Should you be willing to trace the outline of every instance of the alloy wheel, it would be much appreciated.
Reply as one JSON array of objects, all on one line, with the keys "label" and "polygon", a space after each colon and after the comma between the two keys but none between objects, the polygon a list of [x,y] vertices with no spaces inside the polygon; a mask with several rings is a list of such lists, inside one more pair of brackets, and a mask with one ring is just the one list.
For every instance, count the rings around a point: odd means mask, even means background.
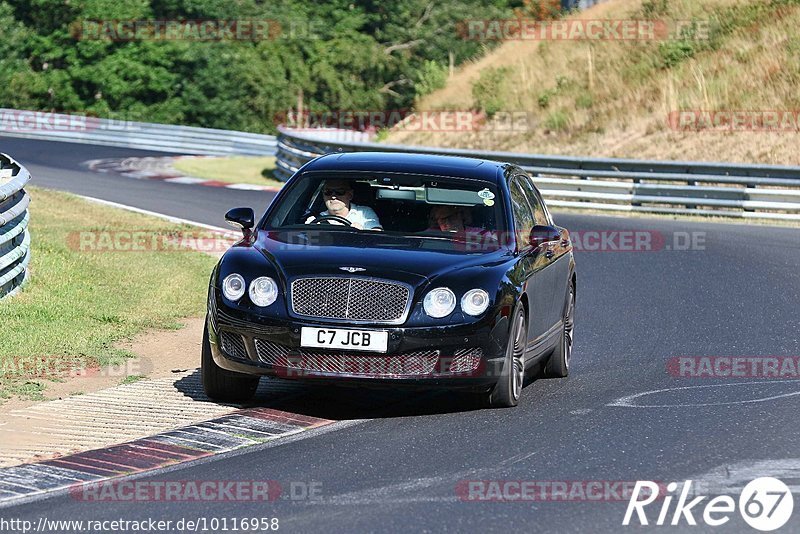
[{"label": "alloy wheel", "polygon": [[563,349],[564,353],[566,367],[569,368],[569,363],[571,356],[573,346],[574,324],[574,309],[575,297],[573,284],[570,282],[569,289],[569,295],[564,320],[564,330],[563,341],[564,345]]},{"label": "alloy wheel", "polygon": [[512,392],[514,399],[519,399],[521,394],[524,378],[524,350],[525,320],[520,316],[518,319],[513,341],[512,366],[513,379]]}]

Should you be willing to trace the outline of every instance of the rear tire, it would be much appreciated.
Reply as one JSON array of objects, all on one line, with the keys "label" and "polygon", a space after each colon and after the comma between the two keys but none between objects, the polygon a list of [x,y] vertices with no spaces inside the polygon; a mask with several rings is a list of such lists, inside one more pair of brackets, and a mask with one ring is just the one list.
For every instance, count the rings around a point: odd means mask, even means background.
[{"label": "rear tire", "polygon": [[489,407],[513,407],[517,406],[520,398],[525,375],[524,364],[524,354],[527,342],[527,328],[525,315],[523,306],[519,303],[514,310],[505,359],[501,373],[497,383],[489,395],[487,401]]},{"label": "rear tire", "polygon": [[219,367],[214,361],[212,356],[207,324],[204,329],[201,362],[201,373],[203,389],[207,396],[214,400],[224,402],[245,402],[251,400],[258,386],[260,377],[230,372]]},{"label": "rear tire", "polygon": [[557,347],[553,352],[544,370],[543,374],[545,378],[563,378],[568,376],[569,372],[569,366],[573,347],[575,295],[575,289],[574,282],[570,278],[563,314],[563,326]]}]

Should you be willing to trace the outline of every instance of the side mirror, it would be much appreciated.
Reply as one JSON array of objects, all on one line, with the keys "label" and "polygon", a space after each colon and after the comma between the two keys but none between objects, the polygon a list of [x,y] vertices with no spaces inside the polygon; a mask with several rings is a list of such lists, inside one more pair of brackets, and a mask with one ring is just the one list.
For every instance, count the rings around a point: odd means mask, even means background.
[{"label": "side mirror", "polygon": [[537,225],[533,227],[530,236],[530,243],[533,248],[536,248],[544,244],[557,241],[561,241],[561,229],[555,226]]},{"label": "side mirror", "polygon": [[241,229],[244,235],[247,236],[254,225],[254,212],[252,208],[246,207],[240,207],[238,208],[234,208],[228,211],[225,216],[225,220],[232,226]]}]

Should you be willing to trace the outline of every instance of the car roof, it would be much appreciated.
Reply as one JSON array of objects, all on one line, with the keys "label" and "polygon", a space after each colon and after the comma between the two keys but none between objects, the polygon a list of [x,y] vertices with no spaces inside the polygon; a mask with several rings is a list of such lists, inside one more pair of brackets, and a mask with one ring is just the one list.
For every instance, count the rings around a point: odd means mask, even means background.
[{"label": "car roof", "polygon": [[302,170],[307,171],[326,171],[395,172],[480,179],[496,183],[501,179],[508,164],[494,161],[463,157],[389,152],[351,152],[349,153],[335,153],[322,156],[308,163]]}]

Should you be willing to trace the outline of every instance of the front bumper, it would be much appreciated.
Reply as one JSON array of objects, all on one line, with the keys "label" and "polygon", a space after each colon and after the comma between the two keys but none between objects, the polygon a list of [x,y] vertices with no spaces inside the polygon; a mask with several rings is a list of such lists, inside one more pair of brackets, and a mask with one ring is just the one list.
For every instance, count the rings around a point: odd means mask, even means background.
[{"label": "front bumper", "polygon": [[[212,355],[217,366],[229,371],[254,375],[263,375],[302,381],[365,385],[425,387],[473,390],[488,390],[497,382],[503,364],[508,333],[508,318],[499,313],[483,318],[478,323],[429,327],[377,326],[327,323],[291,318],[275,318],[227,307],[216,291],[211,291],[207,321]],[[305,348],[300,346],[300,333],[303,326],[310,327],[379,330],[388,332],[388,351],[383,353]]]}]

